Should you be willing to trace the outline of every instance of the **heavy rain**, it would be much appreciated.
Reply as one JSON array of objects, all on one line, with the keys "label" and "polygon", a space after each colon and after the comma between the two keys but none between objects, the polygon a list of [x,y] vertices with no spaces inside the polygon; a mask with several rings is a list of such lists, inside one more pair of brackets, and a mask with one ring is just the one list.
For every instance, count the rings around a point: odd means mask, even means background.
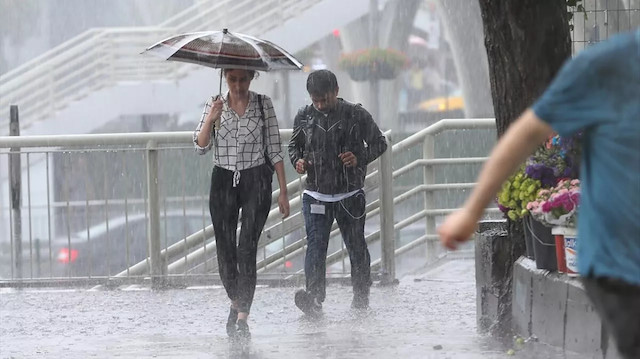
[{"label": "heavy rain", "polygon": [[[593,301],[589,280],[597,262],[585,273],[574,250],[578,227],[579,202],[587,131],[574,133],[550,121],[538,142],[512,141],[531,150],[503,167],[514,167],[495,187],[483,186],[482,168],[491,168],[492,150],[532,108],[543,110],[565,63],[635,33],[640,40],[640,0],[578,0],[503,2],[484,0],[49,0],[0,0],[0,358],[394,358],[630,358],[639,353],[640,327],[612,322]],[[638,299],[639,272],[631,249],[619,266],[603,273]],[[624,64],[627,97],[638,94],[640,71]],[[460,215],[477,201],[479,208],[467,232]],[[624,124],[620,144],[637,134],[637,124]],[[568,198],[555,212],[544,209],[561,194]],[[640,318],[636,310],[617,307],[611,310]],[[633,182],[640,170],[631,166],[628,178]]]}]

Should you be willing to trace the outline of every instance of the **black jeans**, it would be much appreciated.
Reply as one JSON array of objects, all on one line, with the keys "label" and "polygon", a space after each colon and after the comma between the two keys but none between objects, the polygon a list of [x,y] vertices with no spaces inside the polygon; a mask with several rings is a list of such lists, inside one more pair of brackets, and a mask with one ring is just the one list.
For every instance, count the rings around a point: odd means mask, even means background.
[{"label": "black jeans", "polygon": [[[238,312],[249,312],[252,304],[256,283],[256,258],[258,241],[271,207],[271,185],[272,177],[265,167],[261,165],[250,169],[240,171],[240,179],[237,187],[233,187],[233,172],[219,167],[213,167],[209,201],[209,207],[215,235],[217,258],[221,280],[229,298],[238,303]],[[239,213],[242,208],[241,229],[237,242],[236,237]]]},{"label": "black jeans", "polygon": [[587,294],[603,320],[606,330],[613,336],[619,352],[623,358],[634,359],[640,358],[640,286],[631,284],[620,280],[610,278],[598,277],[585,277],[583,282]]},{"label": "black jeans", "polygon": [[[307,238],[307,249],[305,259],[306,290],[321,302],[326,298],[326,260],[330,231],[334,218],[337,222],[350,258],[351,270],[351,278],[354,292],[354,296],[368,296],[371,284],[370,267],[370,256],[364,236],[365,212],[366,199],[363,190],[356,194],[339,202],[325,202],[319,201],[308,195],[303,195],[303,209]],[[324,208],[324,213],[318,213],[320,208]]]}]

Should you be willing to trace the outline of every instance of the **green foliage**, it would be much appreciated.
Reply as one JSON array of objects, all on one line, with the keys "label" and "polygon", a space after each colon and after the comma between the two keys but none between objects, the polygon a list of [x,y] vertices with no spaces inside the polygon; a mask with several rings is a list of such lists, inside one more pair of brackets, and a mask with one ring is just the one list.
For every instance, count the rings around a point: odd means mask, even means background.
[{"label": "green foliage", "polygon": [[406,67],[408,64],[408,57],[402,52],[392,49],[387,49],[373,48],[371,49],[364,49],[342,55],[339,61],[339,67],[346,70],[351,68],[385,64],[394,69],[400,69]]}]

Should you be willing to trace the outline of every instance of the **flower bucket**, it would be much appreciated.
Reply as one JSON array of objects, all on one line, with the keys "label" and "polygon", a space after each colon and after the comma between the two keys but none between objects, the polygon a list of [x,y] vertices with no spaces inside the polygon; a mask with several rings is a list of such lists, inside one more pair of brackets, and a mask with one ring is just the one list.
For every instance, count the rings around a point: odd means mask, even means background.
[{"label": "flower bucket", "polygon": [[529,216],[530,219],[524,223],[527,225],[533,239],[533,246],[536,265],[537,268],[552,271],[557,271],[556,247],[554,239],[550,228],[545,226],[540,222]]},{"label": "flower bucket", "polygon": [[564,257],[563,260],[559,260],[559,265],[564,265],[563,272],[572,277],[578,276],[577,262],[577,258],[576,254],[577,250],[577,231],[575,228],[563,227],[554,227],[552,232],[556,237],[556,243],[560,242],[563,246],[562,250],[557,251]]},{"label": "flower bucket", "polygon": [[532,220],[531,216],[525,216],[522,220],[524,230],[525,246],[526,250],[525,254],[527,258],[535,259],[533,236],[531,232],[531,226],[528,222]]}]

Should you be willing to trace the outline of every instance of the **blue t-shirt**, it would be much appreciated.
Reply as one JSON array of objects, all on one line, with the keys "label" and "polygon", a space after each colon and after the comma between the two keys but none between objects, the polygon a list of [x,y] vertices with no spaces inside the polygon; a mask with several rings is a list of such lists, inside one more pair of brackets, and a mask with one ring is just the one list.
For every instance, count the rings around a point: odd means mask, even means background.
[{"label": "blue t-shirt", "polygon": [[550,86],[534,105],[533,110],[537,116],[549,124],[562,136],[569,136],[583,129],[581,177],[581,202],[578,220],[578,266],[580,274],[617,278],[640,286],[640,29],[618,35],[585,50],[564,65]]}]

